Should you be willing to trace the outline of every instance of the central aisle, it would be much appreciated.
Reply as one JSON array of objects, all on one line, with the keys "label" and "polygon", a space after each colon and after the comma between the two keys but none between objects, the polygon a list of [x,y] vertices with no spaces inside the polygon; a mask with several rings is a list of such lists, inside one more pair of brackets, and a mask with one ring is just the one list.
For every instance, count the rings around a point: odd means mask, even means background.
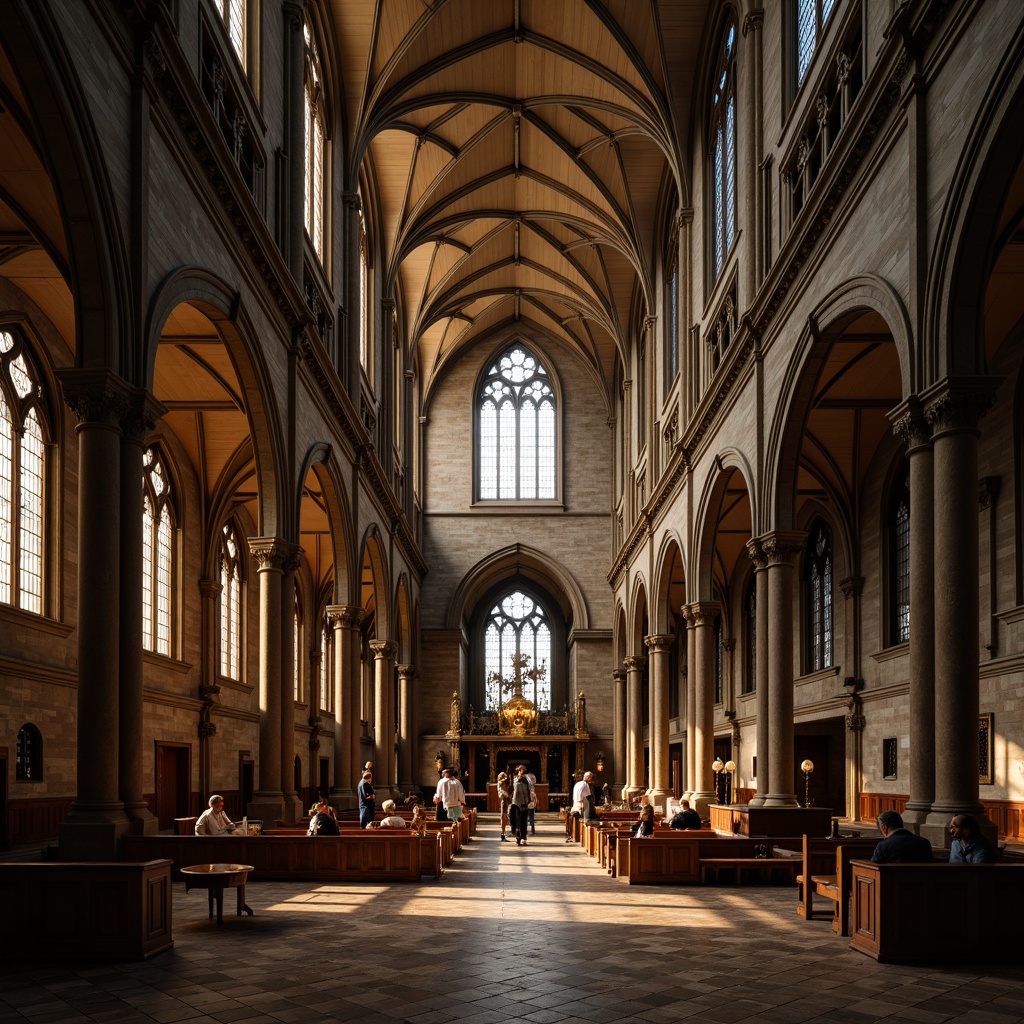
[{"label": "central aisle", "polygon": [[[560,822],[542,822],[526,848],[499,842],[497,822],[486,820],[440,881],[409,885],[262,883],[254,875],[246,893],[254,918],[226,917],[220,929],[208,921],[205,894],[174,885],[174,950],[147,964],[80,968],[0,969],[0,1019],[238,1022],[345,1020],[378,1024],[391,1022],[487,1024],[526,1021],[536,1024],[664,1024],[681,1020],[789,1024],[805,1021],[873,1022],[1024,1019],[1024,970],[978,968],[962,972],[883,966],[848,950],[824,921],[806,922],[796,916],[793,887],[631,887],[610,878],[578,847],[566,845]],[[3,1014],[5,1003],[25,1016]]]}]

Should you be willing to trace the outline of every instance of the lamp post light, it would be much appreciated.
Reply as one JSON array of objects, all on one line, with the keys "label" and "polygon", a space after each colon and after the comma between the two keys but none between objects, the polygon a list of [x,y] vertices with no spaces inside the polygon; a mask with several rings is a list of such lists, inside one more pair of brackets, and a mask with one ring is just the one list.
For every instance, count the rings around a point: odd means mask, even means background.
[{"label": "lamp post light", "polygon": [[734,793],[734,780],[737,767],[734,761],[730,760],[724,764],[724,769],[727,774],[728,782],[728,802],[731,806],[736,803]]},{"label": "lamp post light", "polygon": [[800,766],[800,770],[804,773],[805,779],[805,808],[810,807],[809,794],[809,787],[810,777],[814,770],[814,763],[809,759],[804,759]]},{"label": "lamp post light", "polygon": [[605,765],[605,755],[603,751],[598,751],[595,756],[595,763],[596,771],[599,773],[603,772]]},{"label": "lamp post light", "polygon": [[715,786],[716,802],[722,803],[722,796],[720,784],[720,774],[725,770],[725,763],[717,756],[712,765],[715,777]]}]

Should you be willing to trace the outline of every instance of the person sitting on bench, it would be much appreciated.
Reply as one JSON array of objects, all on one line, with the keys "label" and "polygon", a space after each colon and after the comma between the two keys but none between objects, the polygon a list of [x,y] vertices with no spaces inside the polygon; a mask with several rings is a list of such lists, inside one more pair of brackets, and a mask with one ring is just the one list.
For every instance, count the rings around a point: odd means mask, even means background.
[{"label": "person sitting on bench", "polygon": [[949,863],[993,863],[995,858],[991,845],[981,833],[976,819],[967,813],[953,817],[948,828],[952,837],[949,859]]},{"label": "person sitting on bench", "polygon": [[689,800],[683,798],[680,802],[680,809],[678,813],[674,815],[670,822],[670,827],[677,830],[702,829],[702,823],[699,814],[691,808]]},{"label": "person sitting on bench", "polygon": [[654,832],[655,810],[654,806],[648,803],[643,805],[639,813],[638,818],[634,824],[630,826],[630,830],[634,838],[640,838],[652,836]]},{"label": "person sitting on bench", "polygon": [[933,858],[931,843],[925,838],[914,834],[905,828],[901,815],[895,811],[889,810],[882,812],[876,819],[878,828],[884,838],[878,843],[870,859],[874,863],[913,863],[930,862]]}]

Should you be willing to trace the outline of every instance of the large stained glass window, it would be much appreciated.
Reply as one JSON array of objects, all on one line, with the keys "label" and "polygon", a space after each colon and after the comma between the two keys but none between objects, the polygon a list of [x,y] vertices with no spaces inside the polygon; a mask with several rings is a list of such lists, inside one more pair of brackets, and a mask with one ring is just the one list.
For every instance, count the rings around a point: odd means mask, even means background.
[{"label": "large stained glass window", "polygon": [[711,155],[712,211],[712,265],[715,278],[719,275],[735,240],[736,228],[736,135],[735,112],[735,53],[736,31],[735,24],[731,22],[724,29],[716,70],[716,75],[712,96],[710,151]]},{"label": "large stained glass window", "polygon": [[[503,686],[496,676],[510,684],[514,680],[513,657],[518,654],[530,657],[527,670],[521,674],[522,692],[540,710],[551,710],[551,632],[545,609],[531,597],[518,590],[513,590],[492,607],[484,631],[485,653],[484,661],[486,710],[498,709],[514,693],[510,685]],[[527,671],[544,668],[544,673],[531,678]]]},{"label": "large stained glass window", "polygon": [[20,335],[0,328],[0,601],[37,614],[43,613],[43,558],[46,463],[42,412],[42,391]]},{"label": "large stained glass window", "polygon": [[549,500],[556,498],[556,432],[555,399],[546,370],[537,358],[517,344],[502,354],[489,370],[478,399],[479,447],[479,499]]},{"label": "large stained glass window", "polygon": [[796,14],[795,20],[796,40],[796,81],[798,86],[802,84],[826,24],[835,5],[835,0],[795,0]]},{"label": "large stained glass window", "polygon": [[905,464],[896,479],[890,503],[889,531],[891,550],[890,595],[891,617],[891,642],[896,645],[910,640],[910,491],[909,466]]},{"label": "large stained glass window", "polygon": [[222,532],[221,545],[220,644],[220,672],[225,678],[240,680],[241,668],[242,577],[241,570],[241,553],[234,527],[230,523],[225,525]]},{"label": "large stained glass window", "polygon": [[145,649],[167,656],[171,655],[171,623],[173,564],[173,532],[171,490],[167,475],[157,452],[149,447],[143,455],[143,644]]},{"label": "large stained glass window", "polygon": [[816,671],[833,665],[832,636],[833,621],[832,602],[832,589],[833,562],[831,533],[825,524],[819,521],[811,532],[806,562],[806,578],[808,589],[807,613],[808,617],[807,631],[808,635],[809,671]]}]

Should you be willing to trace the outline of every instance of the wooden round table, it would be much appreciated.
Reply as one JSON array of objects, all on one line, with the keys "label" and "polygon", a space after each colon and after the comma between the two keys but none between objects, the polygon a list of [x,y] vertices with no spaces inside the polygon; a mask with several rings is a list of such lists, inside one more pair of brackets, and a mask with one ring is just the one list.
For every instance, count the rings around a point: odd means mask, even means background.
[{"label": "wooden round table", "polygon": [[220,863],[194,865],[180,868],[185,879],[186,893],[192,888],[204,888],[208,890],[209,902],[209,918],[213,917],[214,902],[216,898],[217,923],[222,925],[223,915],[223,894],[225,888],[235,888],[237,899],[237,916],[242,916],[243,910],[250,917],[254,912],[245,904],[245,885],[248,873],[254,869],[253,865]]}]

